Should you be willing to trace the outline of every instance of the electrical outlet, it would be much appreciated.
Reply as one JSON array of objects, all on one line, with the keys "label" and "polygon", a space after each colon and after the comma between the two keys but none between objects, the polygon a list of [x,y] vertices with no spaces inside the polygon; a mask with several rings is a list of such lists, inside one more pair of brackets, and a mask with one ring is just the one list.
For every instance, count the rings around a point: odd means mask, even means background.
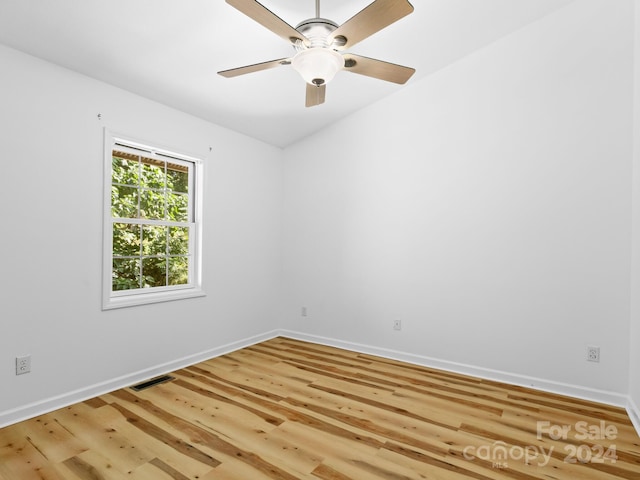
[{"label": "electrical outlet", "polygon": [[599,362],[600,360],[600,347],[594,346],[588,346],[587,349],[587,360],[593,362]]},{"label": "electrical outlet", "polygon": [[16,375],[20,375],[30,373],[31,369],[31,355],[26,355],[24,356],[16,357]]},{"label": "electrical outlet", "polygon": [[401,324],[401,320],[397,319],[393,321],[393,329],[398,331],[401,330],[402,326]]}]

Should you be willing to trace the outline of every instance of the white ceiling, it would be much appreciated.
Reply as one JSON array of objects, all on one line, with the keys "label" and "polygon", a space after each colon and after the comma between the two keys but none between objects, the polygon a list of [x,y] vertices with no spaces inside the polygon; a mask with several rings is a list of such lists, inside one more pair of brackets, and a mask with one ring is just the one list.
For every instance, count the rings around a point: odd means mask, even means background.
[{"label": "white ceiling", "polygon": [[[292,56],[293,48],[282,39],[220,0],[0,0],[0,42],[6,45],[280,147],[284,147],[357,110],[405,87],[341,71],[328,86],[326,104],[311,108],[304,108],[305,85],[296,72],[286,66],[229,79],[218,76],[216,71]],[[351,52],[412,67],[417,71],[407,85],[576,0],[412,0],[415,9],[413,13],[358,44]],[[315,15],[315,0],[261,0],[262,4],[293,26]],[[373,0],[321,0],[321,16],[341,24]]]}]

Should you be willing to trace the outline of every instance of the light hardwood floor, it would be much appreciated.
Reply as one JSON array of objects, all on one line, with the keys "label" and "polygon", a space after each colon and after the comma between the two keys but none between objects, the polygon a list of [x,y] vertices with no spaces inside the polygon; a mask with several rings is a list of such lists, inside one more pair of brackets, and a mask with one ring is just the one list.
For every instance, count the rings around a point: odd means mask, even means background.
[{"label": "light hardwood floor", "polygon": [[298,479],[318,480],[369,479],[526,479],[589,480],[640,479],[640,441],[623,409],[440,371],[348,351],[282,338],[278,338],[174,372],[175,380],[138,392],[126,388],[0,430],[0,480],[121,479],[159,480]]}]

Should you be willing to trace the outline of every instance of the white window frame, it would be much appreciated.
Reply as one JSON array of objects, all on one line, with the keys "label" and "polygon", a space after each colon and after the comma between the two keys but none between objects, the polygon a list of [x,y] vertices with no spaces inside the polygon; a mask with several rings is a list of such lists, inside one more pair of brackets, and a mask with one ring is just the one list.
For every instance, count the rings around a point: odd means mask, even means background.
[{"label": "white window frame", "polygon": [[[200,159],[155,146],[105,129],[104,134],[104,154],[103,267],[103,310],[134,306],[204,296],[202,288],[202,222],[203,164]],[[119,221],[111,216],[112,152],[117,149],[134,151],[147,157],[165,160],[169,157],[174,160],[189,165],[190,175],[189,193],[191,202],[190,209],[192,217],[189,223],[189,279],[188,284],[116,291],[112,291],[113,231],[113,224]],[[131,218],[128,223],[148,223]]]}]

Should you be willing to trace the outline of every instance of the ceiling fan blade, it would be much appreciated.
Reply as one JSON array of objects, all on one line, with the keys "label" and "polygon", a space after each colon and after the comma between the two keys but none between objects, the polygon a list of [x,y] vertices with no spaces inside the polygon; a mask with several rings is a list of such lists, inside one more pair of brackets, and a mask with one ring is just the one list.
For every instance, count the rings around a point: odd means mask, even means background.
[{"label": "ceiling fan blade", "polygon": [[323,84],[319,86],[312,85],[308,83],[306,85],[306,101],[305,106],[308,107],[319,105],[325,102],[326,84]]},{"label": "ceiling fan blade", "polygon": [[226,0],[227,3],[265,27],[289,42],[294,43],[299,40],[308,45],[310,43],[308,39],[294,28],[257,1],[253,0]]},{"label": "ceiling fan blade", "polygon": [[277,67],[283,65],[289,65],[292,61],[288,58],[284,58],[282,59],[274,60],[246,66],[231,69],[218,72],[218,74],[228,78],[236,77],[237,76],[260,71]]},{"label": "ceiling fan blade", "polygon": [[415,69],[408,67],[348,53],[343,55],[345,62],[345,66],[344,70],[350,72],[359,74],[399,84],[403,84],[407,82],[411,76],[415,73]]},{"label": "ceiling fan blade", "polygon": [[347,49],[366,38],[388,26],[407,15],[413,12],[414,8],[407,0],[376,0],[332,32],[328,39],[330,43],[337,38],[336,47],[342,49]]}]

